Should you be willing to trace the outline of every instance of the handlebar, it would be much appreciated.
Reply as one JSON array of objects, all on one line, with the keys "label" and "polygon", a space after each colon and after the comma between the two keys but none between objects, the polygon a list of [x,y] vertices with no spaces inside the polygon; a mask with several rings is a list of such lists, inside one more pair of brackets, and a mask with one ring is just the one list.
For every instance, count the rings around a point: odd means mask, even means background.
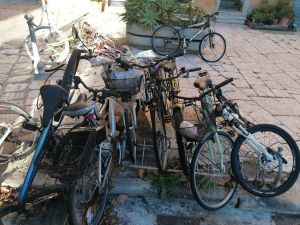
[{"label": "handlebar", "polygon": [[[132,62],[125,60],[119,57],[114,60],[119,64],[120,67],[125,69],[126,70],[133,68],[135,65],[135,67],[144,68],[149,68],[154,67],[160,63],[161,62],[167,60],[171,60],[177,57],[182,56],[183,56],[183,53],[177,53],[175,54],[166,56],[165,58],[158,60],[153,64],[145,65],[147,66],[142,66]],[[83,55],[85,56],[80,56],[80,59],[84,59],[88,60],[92,58],[96,57],[98,56],[90,55]]]},{"label": "handlebar", "polygon": [[210,18],[214,17],[214,16],[219,14],[219,12],[215,12],[214,14],[210,15],[210,13],[206,15],[203,16],[206,18]]},{"label": "handlebar", "polygon": [[198,97],[194,97],[190,98],[191,97],[174,96],[175,98],[187,100],[199,100],[206,96],[208,94],[214,91],[219,89],[224,86],[233,81],[233,78],[230,78],[220,83],[209,90],[203,93]]},{"label": "handlebar", "polygon": [[79,76],[75,76],[74,81],[76,87],[77,85],[81,83],[89,92],[91,92],[96,95],[97,93],[101,92],[105,94],[107,98],[108,97],[111,96],[119,98],[121,96],[119,95],[114,93],[108,90],[104,89],[94,89],[87,86],[82,80]]}]

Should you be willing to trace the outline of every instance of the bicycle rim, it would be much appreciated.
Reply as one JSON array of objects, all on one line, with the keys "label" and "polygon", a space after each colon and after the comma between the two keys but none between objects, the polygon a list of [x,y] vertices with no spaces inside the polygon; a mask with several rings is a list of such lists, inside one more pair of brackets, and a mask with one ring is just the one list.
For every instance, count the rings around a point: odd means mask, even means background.
[{"label": "bicycle rim", "polygon": [[238,137],[234,145],[232,157],[233,167],[233,171],[240,184],[248,191],[253,194],[262,197],[271,197],[279,195],[290,189],[297,180],[299,173],[299,150],[293,138],[282,129],[273,125],[263,124],[255,125],[248,129],[248,132],[267,150],[269,154],[273,155],[274,160],[271,162],[266,160],[265,156],[262,154],[260,155],[247,144],[245,138],[241,136]]},{"label": "bicycle rim", "polygon": [[206,35],[205,35],[201,42],[200,43],[199,48],[199,52],[201,57],[204,61],[211,62],[215,62],[220,60],[223,56],[226,50],[226,44],[225,40],[220,34],[216,33],[211,33]]},{"label": "bicycle rim", "polygon": [[[201,206],[207,210],[214,211],[219,209],[223,207],[230,201],[234,194],[237,187],[237,183],[234,178],[231,172],[231,162],[230,158],[233,142],[229,135],[225,132],[221,131],[218,131],[218,136],[222,148],[223,169],[221,167],[221,159],[219,151],[217,146],[216,137],[212,140],[207,141],[198,145],[193,156],[191,167],[191,185],[193,194],[196,200]],[[211,152],[209,146],[209,145],[211,145]]]},{"label": "bicycle rim", "polygon": [[22,125],[24,121],[35,123],[32,117],[25,111],[19,107],[15,105],[8,103],[4,102],[0,102],[0,139],[2,144],[0,146],[0,164],[7,162],[9,160],[13,161],[23,159],[32,152],[35,148],[36,141],[38,137],[38,131],[31,131],[23,128]]},{"label": "bicycle rim", "polygon": [[[40,59],[44,64],[47,70],[47,66],[57,64],[65,60],[69,51],[69,43],[67,39],[63,33],[56,29],[50,26],[42,26],[35,29],[36,42],[39,54]],[[30,35],[28,35],[25,44],[26,50],[31,59],[34,60],[34,56],[33,52],[32,43]]]},{"label": "bicycle rim", "polygon": [[136,159],[136,135],[135,131],[134,120],[132,110],[125,109],[124,112],[124,120],[126,132],[126,144],[128,148],[130,157],[132,163],[135,163]]},{"label": "bicycle rim", "polygon": [[104,182],[103,187],[101,187],[97,180],[98,174],[98,161],[94,159],[90,161],[85,171],[82,179],[77,184],[70,187],[68,191],[68,200],[67,204],[69,216],[68,219],[70,225],[79,225],[84,224],[93,225],[99,224],[100,221],[104,213],[108,195],[108,178],[107,176]]},{"label": "bicycle rim", "polygon": [[154,33],[152,37],[152,46],[155,52],[161,55],[171,55],[177,51],[180,45],[180,37],[178,32],[175,28],[167,26],[163,26],[163,27],[158,28]]}]

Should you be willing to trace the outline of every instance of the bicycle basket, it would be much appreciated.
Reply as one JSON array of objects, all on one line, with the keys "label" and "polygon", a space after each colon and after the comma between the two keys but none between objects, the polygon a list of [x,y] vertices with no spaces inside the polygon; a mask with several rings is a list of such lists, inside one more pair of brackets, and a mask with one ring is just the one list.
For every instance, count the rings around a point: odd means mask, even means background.
[{"label": "bicycle basket", "polygon": [[[198,105],[194,101],[193,103],[189,102],[188,104],[184,102],[184,106],[181,111],[174,111],[172,123],[174,129],[189,141],[204,142],[212,138],[215,134],[217,130],[216,121],[213,110],[209,109],[210,105],[202,102],[202,106]],[[207,112],[212,111],[209,113]]]},{"label": "bicycle basket", "polygon": [[58,149],[56,145],[55,154],[52,149],[53,154],[45,151],[41,153],[44,155],[41,163],[36,166],[40,169],[43,169],[49,176],[53,178],[57,178],[73,180],[81,178],[97,145],[106,139],[105,127],[82,127],[71,130],[68,142],[59,153],[59,156],[56,154]]},{"label": "bicycle basket", "polygon": [[115,93],[130,92],[131,95],[135,95],[140,92],[140,88],[143,74],[144,74],[142,70],[134,68],[127,71],[126,71],[122,68],[116,66],[113,69],[102,72],[101,75],[105,83],[106,88]]}]

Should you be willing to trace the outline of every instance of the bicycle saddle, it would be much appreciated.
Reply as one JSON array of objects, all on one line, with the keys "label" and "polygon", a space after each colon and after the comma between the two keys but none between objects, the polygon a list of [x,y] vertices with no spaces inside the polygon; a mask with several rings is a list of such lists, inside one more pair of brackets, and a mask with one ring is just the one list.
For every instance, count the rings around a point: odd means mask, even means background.
[{"label": "bicycle saddle", "polygon": [[68,93],[65,89],[58,85],[45,85],[40,88],[41,99],[42,98],[44,106],[44,110],[43,114],[42,125],[44,128],[48,126],[49,122],[53,116],[54,111],[58,108],[62,106],[64,99],[68,97]]},{"label": "bicycle saddle", "polygon": [[166,63],[164,66],[164,69],[165,71],[170,73],[174,71],[176,69],[176,65],[175,62],[168,62],[170,63]]},{"label": "bicycle saddle", "polygon": [[189,21],[191,19],[187,18],[177,18],[181,21]]},{"label": "bicycle saddle", "polygon": [[75,102],[65,107],[64,108],[64,114],[71,117],[76,117],[84,115],[91,111],[93,108],[92,106],[86,103],[87,101],[87,95],[85,94],[80,94]]},{"label": "bicycle saddle", "polygon": [[200,78],[195,81],[194,84],[195,87],[200,89],[201,90],[208,89],[206,88],[211,87],[212,83],[212,80],[211,79],[206,77],[207,78]]}]

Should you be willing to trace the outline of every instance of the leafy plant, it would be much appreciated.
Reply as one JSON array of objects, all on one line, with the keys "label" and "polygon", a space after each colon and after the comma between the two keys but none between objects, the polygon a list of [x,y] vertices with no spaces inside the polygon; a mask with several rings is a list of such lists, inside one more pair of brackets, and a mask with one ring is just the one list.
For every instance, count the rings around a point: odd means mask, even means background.
[{"label": "leafy plant", "polygon": [[152,9],[146,9],[145,12],[140,11],[140,16],[139,21],[141,25],[142,25],[145,30],[153,30],[155,29],[155,25],[157,25],[157,21],[159,20],[158,15],[156,12],[152,11]]},{"label": "leafy plant", "polygon": [[168,25],[178,21],[175,14],[181,8],[183,13],[184,11],[184,15],[188,17],[192,21],[194,17],[203,15],[204,11],[198,4],[190,2],[186,4],[182,4],[177,1],[171,0],[126,0],[124,4],[125,12],[121,14],[122,20],[123,21],[130,25],[135,23],[143,26],[144,30],[150,29],[154,29],[156,25]]},{"label": "leafy plant", "polygon": [[173,0],[156,0],[158,1],[154,2],[155,5],[157,10],[159,19],[160,19],[161,23],[164,23],[164,21],[166,18],[169,23],[170,21],[170,20],[174,18],[175,12],[179,9],[180,5],[179,3]]},{"label": "leafy plant", "polygon": [[275,18],[280,19],[284,17],[293,18],[294,18],[295,15],[293,10],[294,6],[293,0],[278,0],[275,5]]},{"label": "leafy plant", "polygon": [[172,174],[163,174],[159,173],[155,174],[154,173],[150,173],[142,178],[142,180],[146,181],[150,181],[152,185],[156,185],[158,192],[158,196],[161,197],[162,189],[164,185],[166,192],[167,190],[167,195],[168,197],[172,197],[172,194],[169,189],[174,185],[176,184],[180,184],[180,178]]},{"label": "leafy plant", "polygon": [[[199,4],[191,2],[190,2],[186,4],[182,4],[182,14],[184,17],[189,18],[191,24],[193,23],[193,19],[194,17],[198,17],[198,20],[202,17],[201,16],[205,15],[205,11],[204,10]],[[198,22],[200,21],[196,21]]]}]

